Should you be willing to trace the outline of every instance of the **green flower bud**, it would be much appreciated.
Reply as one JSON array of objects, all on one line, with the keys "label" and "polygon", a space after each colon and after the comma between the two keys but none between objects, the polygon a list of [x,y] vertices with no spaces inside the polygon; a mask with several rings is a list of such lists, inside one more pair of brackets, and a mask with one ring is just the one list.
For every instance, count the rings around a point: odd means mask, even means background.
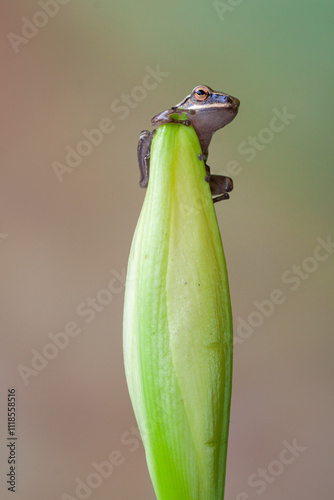
[{"label": "green flower bud", "polygon": [[145,448],[148,467],[158,500],[223,500],[224,490],[232,376],[232,318],[227,274],[222,244],[209,185],[205,180],[205,165],[197,158],[201,151],[197,136],[192,126],[172,123],[159,127],[152,142],[149,185],[135,233],[128,263],[124,312],[124,352],[126,375],[131,399]]}]

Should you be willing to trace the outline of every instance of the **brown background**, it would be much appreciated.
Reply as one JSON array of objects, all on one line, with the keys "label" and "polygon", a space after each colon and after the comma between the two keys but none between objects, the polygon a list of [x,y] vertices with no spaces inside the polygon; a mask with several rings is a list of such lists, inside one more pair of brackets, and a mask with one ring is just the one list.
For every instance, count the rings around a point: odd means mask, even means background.
[{"label": "brown background", "polygon": [[[236,333],[241,320],[261,323],[236,344],[226,500],[264,500],[332,498],[332,396],[332,351],[333,255],[322,249],[323,262],[312,258],[318,239],[333,236],[331,97],[332,93],[330,2],[238,2],[225,2],[230,10],[211,2],[118,2],[73,0],[63,3],[53,17],[35,14],[43,10],[36,1],[6,2],[2,8],[2,129],[0,249],[2,266],[1,295],[2,312],[1,353],[1,448],[0,453],[1,499],[14,498],[6,489],[4,478],[7,471],[6,424],[7,388],[17,389],[17,500],[61,499],[65,492],[75,498],[76,478],[86,479],[95,470],[92,463],[105,461],[113,451],[116,464],[110,477],[86,496],[95,500],[154,500],[141,443],[130,434],[137,430],[125,383],[122,355],[122,325],[123,287],[120,281],[111,281],[112,295],[103,292],[114,275],[124,276],[130,244],[144,196],[138,185],[136,146],[139,131],[150,126],[150,117],[178,102],[198,84],[206,84],[241,98],[240,115],[226,130],[218,132],[211,143],[210,164],[214,173],[222,172],[233,159],[237,164],[231,201],[216,205],[228,265]],[[110,119],[114,126],[77,166],[58,179],[52,166],[55,161],[65,164],[66,147],[75,148],[85,138],[82,129],[94,130],[103,119]],[[49,335],[64,331],[67,322],[76,322],[80,329],[59,352],[45,346],[51,343]],[[253,301],[267,300],[276,288],[286,297],[267,317],[252,315],[257,309]],[[32,367],[33,349],[56,357],[23,381],[18,366]],[[276,463],[286,442],[294,443],[306,448],[289,464]],[[291,117],[280,131],[268,132],[272,118],[286,107]],[[272,471],[263,491],[247,482],[260,468]],[[11,32],[21,36],[26,18],[46,25],[26,32],[31,38],[7,38]],[[96,297],[107,302],[100,311],[79,316],[88,309],[87,299]],[[109,107],[125,93],[133,96],[122,112]],[[286,282],[281,279],[296,277],[293,265],[307,266],[302,279]],[[153,78],[149,80],[147,66],[165,73],[155,87]],[[249,153],[249,137],[257,137],[259,146]]]}]

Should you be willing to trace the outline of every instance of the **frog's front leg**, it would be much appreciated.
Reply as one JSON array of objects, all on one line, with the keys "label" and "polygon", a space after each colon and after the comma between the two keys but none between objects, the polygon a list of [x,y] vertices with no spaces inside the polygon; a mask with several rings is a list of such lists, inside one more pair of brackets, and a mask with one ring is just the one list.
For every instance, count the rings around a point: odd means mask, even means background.
[{"label": "frog's front leg", "polygon": [[184,119],[179,119],[176,117],[177,115],[182,116],[184,113],[186,116],[195,114],[194,110],[185,110],[177,108],[172,108],[165,111],[153,117],[151,121],[152,126],[155,128],[168,123],[176,123],[183,124],[188,126],[192,123],[189,119],[182,118]]},{"label": "frog's front leg", "polygon": [[140,133],[140,135],[137,148],[137,152],[138,162],[140,173],[140,180],[139,184],[141,188],[146,188],[148,184],[149,176],[150,153],[151,143],[154,135],[156,131],[149,132],[148,130],[145,130]]}]

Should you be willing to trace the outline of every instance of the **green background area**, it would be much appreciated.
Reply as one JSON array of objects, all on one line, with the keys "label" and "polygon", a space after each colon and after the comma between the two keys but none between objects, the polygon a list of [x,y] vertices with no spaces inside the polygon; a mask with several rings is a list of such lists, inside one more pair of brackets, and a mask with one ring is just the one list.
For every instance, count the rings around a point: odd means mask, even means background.
[{"label": "green background area", "polygon": [[[94,500],[155,500],[126,387],[122,355],[122,316],[124,268],[145,192],[138,187],[139,175],[135,151],[140,130],[150,129],[150,118],[182,100],[196,85],[205,84],[241,99],[240,114],[225,130],[216,132],[210,147],[209,164],[214,174],[233,170],[234,190],[229,201],[216,205],[229,272],[236,341],[226,499],[239,500],[297,498],[327,498],[330,489],[331,407],[333,276],[333,248],[319,243],[333,238],[333,150],[332,146],[333,86],[333,2],[252,0],[217,2],[190,1],[138,2],[71,0],[62,4],[19,0],[2,8],[2,130],[0,249],[3,266],[2,290],[4,309],[1,354],[3,405],[8,386],[18,388],[18,500],[60,499],[64,493],[74,496],[81,479]],[[64,348],[46,348],[52,341],[48,334],[62,332],[69,321],[77,323],[81,333],[63,336]],[[108,478],[90,476],[102,460],[114,464]],[[55,356],[38,366],[33,349]],[[280,453],[295,441],[304,451]],[[0,455],[1,471],[7,472],[6,449]],[[20,364],[32,370],[24,379],[17,369]],[[273,118],[281,113],[290,117],[281,123]],[[12,498],[2,483],[1,498]],[[268,470],[265,477],[259,477],[259,468]],[[162,76],[147,76],[160,69]],[[294,458],[285,464],[279,457]],[[89,135],[100,126],[103,132]],[[66,166],[59,175],[59,164]]]}]

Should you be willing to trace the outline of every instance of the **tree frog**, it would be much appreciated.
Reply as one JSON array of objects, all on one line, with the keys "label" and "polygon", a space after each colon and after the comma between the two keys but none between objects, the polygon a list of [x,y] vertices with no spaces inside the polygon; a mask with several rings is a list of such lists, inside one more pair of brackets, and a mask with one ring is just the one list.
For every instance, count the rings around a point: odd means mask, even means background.
[{"label": "tree frog", "polygon": [[198,157],[200,161],[204,160],[206,171],[206,175],[205,179],[210,185],[213,202],[224,200],[229,198],[229,193],[233,188],[233,182],[231,178],[221,175],[211,175],[210,168],[206,162],[208,155],[208,150],[211,139],[214,132],[228,124],[234,119],[238,112],[240,101],[236,98],[224,93],[215,91],[208,86],[201,85],[194,88],[193,91],[180,102],[171,108],[153,117],[151,123],[154,129],[152,132],[145,130],[141,132],[137,150],[140,173],[140,187],[147,188],[149,177],[150,149],[152,140],[157,128],[161,125],[169,123],[180,123],[186,126],[193,125],[201,146],[202,152]]}]

